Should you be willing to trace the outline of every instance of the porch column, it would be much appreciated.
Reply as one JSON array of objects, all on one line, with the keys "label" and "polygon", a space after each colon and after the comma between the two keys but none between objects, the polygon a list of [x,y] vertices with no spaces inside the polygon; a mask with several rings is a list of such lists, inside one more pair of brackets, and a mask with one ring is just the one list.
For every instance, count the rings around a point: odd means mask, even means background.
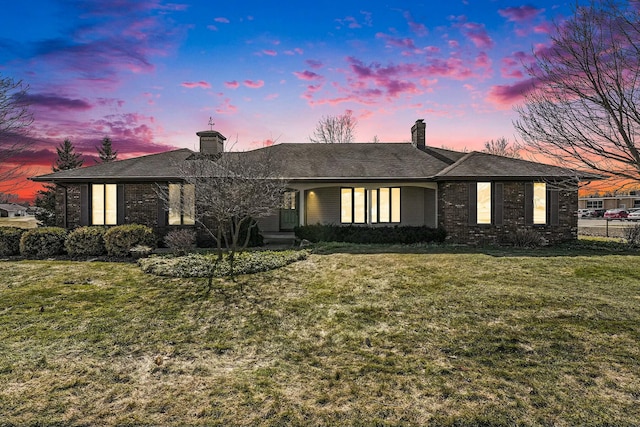
[{"label": "porch column", "polygon": [[300,191],[299,189],[299,213],[298,211],[299,219],[299,225],[304,227],[305,223],[305,190],[301,189]]}]

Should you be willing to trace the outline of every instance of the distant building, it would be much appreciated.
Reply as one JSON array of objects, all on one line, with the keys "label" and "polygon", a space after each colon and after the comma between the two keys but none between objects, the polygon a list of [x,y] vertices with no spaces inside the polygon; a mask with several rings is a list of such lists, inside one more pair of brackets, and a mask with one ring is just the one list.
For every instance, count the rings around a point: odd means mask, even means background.
[{"label": "distant building", "polygon": [[13,203],[7,204],[0,204],[0,217],[7,217],[9,218],[26,216],[27,212],[27,208],[23,206]]},{"label": "distant building", "polygon": [[614,193],[607,193],[604,195],[592,195],[578,198],[578,209],[610,209],[623,208],[627,209],[632,208],[640,208],[640,190],[633,190],[627,192],[618,194]]}]

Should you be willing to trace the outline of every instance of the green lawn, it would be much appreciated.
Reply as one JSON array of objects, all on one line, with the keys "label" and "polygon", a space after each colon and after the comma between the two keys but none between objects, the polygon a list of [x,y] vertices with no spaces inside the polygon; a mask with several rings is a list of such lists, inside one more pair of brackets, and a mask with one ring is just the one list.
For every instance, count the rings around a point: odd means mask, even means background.
[{"label": "green lawn", "polygon": [[136,265],[61,261],[0,261],[0,425],[244,425],[251,426],[340,425],[363,426],[388,425],[558,425],[637,425],[640,421],[640,268],[637,255],[563,251],[495,252],[416,249],[391,250],[362,248],[343,254],[339,246],[275,271],[240,277],[243,292],[237,283],[216,279],[210,291],[205,280],[169,279],[143,274]]}]

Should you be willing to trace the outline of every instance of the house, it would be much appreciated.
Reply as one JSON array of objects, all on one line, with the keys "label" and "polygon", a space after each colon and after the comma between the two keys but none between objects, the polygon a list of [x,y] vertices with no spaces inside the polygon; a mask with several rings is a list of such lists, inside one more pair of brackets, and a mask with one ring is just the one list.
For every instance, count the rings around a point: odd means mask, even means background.
[{"label": "house", "polygon": [[0,204],[0,217],[9,217],[7,218],[21,217],[25,216],[27,212],[27,208],[17,204],[13,203],[8,203],[6,204]]},{"label": "house", "polygon": [[[500,243],[507,241],[518,230],[533,229],[552,243],[577,238],[578,180],[593,177],[560,167],[477,152],[466,153],[426,146],[426,123],[418,119],[411,129],[412,143],[280,144],[245,152],[224,152],[225,137],[216,130],[198,132],[201,153],[252,158],[266,153],[278,160],[277,175],[288,180],[290,189],[279,212],[258,222],[263,232],[290,231],[297,225],[317,224],[400,225],[443,227],[452,242],[472,244]],[[85,225],[146,224],[162,235],[174,228],[195,226],[194,208],[193,188],[181,184],[180,164],[195,153],[187,148],[34,177],[34,181],[56,183],[56,200],[60,225],[69,228]],[[169,208],[158,195],[158,184],[169,188]]]}]

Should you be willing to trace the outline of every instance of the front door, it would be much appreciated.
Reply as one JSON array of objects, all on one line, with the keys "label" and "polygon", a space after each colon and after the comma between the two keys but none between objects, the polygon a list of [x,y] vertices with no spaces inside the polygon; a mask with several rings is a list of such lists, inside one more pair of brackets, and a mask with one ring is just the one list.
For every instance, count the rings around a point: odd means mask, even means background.
[{"label": "front door", "polygon": [[297,199],[295,191],[289,191],[284,194],[283,206],[280,210],[279,216],[280,224],[280,231],[292,231],[295,226],[299,225],[299,218],[297,206]]}]

